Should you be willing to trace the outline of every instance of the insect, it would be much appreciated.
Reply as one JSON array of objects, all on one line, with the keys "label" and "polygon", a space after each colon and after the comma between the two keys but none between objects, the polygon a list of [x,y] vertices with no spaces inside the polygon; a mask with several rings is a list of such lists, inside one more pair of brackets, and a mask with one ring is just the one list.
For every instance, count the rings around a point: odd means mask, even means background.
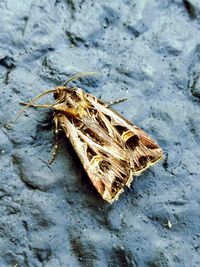
[{"label": "insect", "polygon": [[[138,127],[128,121],[121,115],[112,109],[106,104],[91,94],[87,93],[80,88],[68,86],[69,82],[91,73],[80,73],[69,79],[63,86],[59,86],[53,89],[45,91],[32,99],[19,113],[17,117],[30,106],[53,109],[53,118],[55,125],[55,136],[61,129],[70,141],[91,181],[94,186],[103,199],[111,203],[116,200],[123,191],[125,186],[129,187],[134,177],[140,174],[149,167],[159,161],[162,157],[162,150],[145,132]],[[55,100],[54,104],[35,105],[35,101],[49,93],[53,93]],[[56,157],[54,152],[52,160]]]}]

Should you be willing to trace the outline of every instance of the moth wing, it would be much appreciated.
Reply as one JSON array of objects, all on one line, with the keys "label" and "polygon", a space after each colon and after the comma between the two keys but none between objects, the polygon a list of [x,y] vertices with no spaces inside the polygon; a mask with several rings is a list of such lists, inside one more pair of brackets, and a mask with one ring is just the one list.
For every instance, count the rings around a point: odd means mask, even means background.
[{"label": "moth wing", "polygon": [[[150,166],[154,164],[162,158],[162,151],[158,144],[149,137],[148,134],[138,127],[134,125],[128,121],[120,114],[113,110],[109,108],[103,103],[93,96],[94,95],[87,94],[87,98],[90,103],[102,114],[101,117],[108,121],[110,126],[106,129],[112,137],[114,139],[119,138],[124,145],[124,148],[130,156],[131,160],[131,167],[134,175],[138,175]],[[112,127],[112,131],[108,129]]]},{"label": "moth wing", "polygon": [[[74,126],[74,121],[73,123],[65,116],[59,116],[59,121],[63,128],[66,134],[74,148],[82,163],[91,181],[103,199],[109,202],[112,202],[117,199],[122,192],[125,185],[130,185],[133,178],[132,171],[130,167],[130,158],[126,151],[122,148],[116,143],[111,142],[110,137],[107,133],[102,138],[103,130],[96,124],[95,120],[90,119],[90,124],[83,117],[84,126],[81,130]],[[91,129],[95,131],[96,127],[96,137],[94,132],[92,132]],[[100,143],[103,139],[105,143]],[[89,130],[92,133],[88,134]]]},{"label": "moth wing", "polygon": [[59,115],[59,121],[62,127],[73,146],[93,184],[102,197],[104,199],[109,202],[115,201],[123,191],[124,185],[130,185],[134,175],[138,175],[150,166],[162,158],[162,149],[142,130],[128,121],[119,114],[108,107],[94,96],[86,93],[79,88],[76,92],[77,96],[81,101],[77,110],[77,115],[73,112],[69,117],[67,115]]}]

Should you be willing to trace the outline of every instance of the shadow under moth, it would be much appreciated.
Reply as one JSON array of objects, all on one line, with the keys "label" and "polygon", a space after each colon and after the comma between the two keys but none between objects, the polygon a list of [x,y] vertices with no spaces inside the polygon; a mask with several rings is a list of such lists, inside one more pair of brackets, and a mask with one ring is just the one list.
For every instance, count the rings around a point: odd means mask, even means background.
[{"label": "shadow under moth", "polygon": [[[55,125],[55,134],[57,135],[60,130],[64,131],[65,135],[69,139],[92,183],[103,199],[111,203],[116,200],[123,191],[125,186],[130,186],[134,176],[138,175],[162,158],[162,150],[145,132],[138,127],[128,121],[121,115],[112,109],[105,103],[101,101],[91,94],[85,92],[80,88],[68,86],[69,82],[86,75],[90,75],[93,73],[80,73],[69,79],[63,86],[59,86],[53,89],[44,92],[38,95],[28,102],[24,108],[18,114],[16,118],[30,106],[53,109],[53,118]],[[38,105],[34,104],[36,100],[49,93],[53,93],[55,101],[53,104]]]}]

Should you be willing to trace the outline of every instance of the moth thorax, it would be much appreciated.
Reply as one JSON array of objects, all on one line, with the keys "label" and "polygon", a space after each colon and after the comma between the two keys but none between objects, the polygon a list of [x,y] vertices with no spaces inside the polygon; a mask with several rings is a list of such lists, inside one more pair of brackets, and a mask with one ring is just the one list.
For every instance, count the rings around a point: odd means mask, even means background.
[{"label": "moth thorax", "polygon": [[78,109],[78,108],[80,105],[81,100],[79,98],[75,98],[70,94],[66,94],[65,101],[64,101],[67,106],[69,107],[73,107],[77,109]]}]

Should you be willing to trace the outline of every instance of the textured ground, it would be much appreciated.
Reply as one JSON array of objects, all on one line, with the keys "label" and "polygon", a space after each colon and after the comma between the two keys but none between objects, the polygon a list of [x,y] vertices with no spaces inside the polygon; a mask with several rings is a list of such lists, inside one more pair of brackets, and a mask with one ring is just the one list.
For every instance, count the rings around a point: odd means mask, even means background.
[{"label": "textured ground", "polygon": [[[119,0],[106,1],[80,0],[0,0],[0,108],[0,267],[7,267],[88,267],[134,267],[138,266],[159,267],[195,267],[200,266],[200,193],[200,168],[199,163],[200,153],[200,4],[198,0],[145,1]],[[44,162],[50,158],[53,138],[50,111],[29,109],[9,130],[6,125],[15,115],[20,108],[19,102],[28,100],[42,91],[60,84],[70,76],[81,71],[95,71],[103,73],[101,77],[85,78],[76,83],[84,89],[106,101],[127,96],[128,100],[114,107],[131,121],[146,130],[160,145],[164,151],[164,160],[140,176],[113,206],[103,202],[92,187],[75,153],[65,138],[61,137],[62,146],[55,162],[50,167]],[[42,100],[44,104],[52,101],[52,95]]]}]

